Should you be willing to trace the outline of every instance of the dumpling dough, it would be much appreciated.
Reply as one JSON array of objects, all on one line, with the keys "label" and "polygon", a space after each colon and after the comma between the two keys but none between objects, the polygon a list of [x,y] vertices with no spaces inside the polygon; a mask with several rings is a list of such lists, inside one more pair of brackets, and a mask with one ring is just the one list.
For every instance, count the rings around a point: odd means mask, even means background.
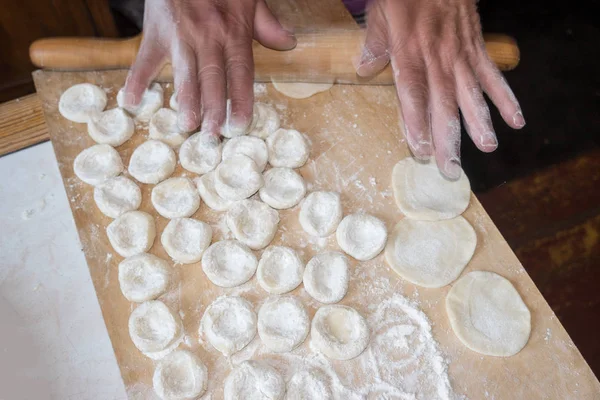
[{"label": "dumpling dough", "polygon": [[122,108],[115,108],[100,113],[91,117],[88,122],[88,133],[93,140],[100,144],[107,144],[113,146],[119,146],[131,138],[134,132],[135,128],[134,122],[126,113]]},{"label": "dumpling dough", "polygon": [[199,333],[201,338],[204,336],[213,347],[227,357],[241,350],[255,337],[257,330],[257,318],[251,304],[246,300],[238,296],[224,296],[215,300],[206,310],[201,320]]},{"label": "dumpling dough", "polygon": [[276,110],[268,104],[256,102],[254,106],[253,122],[253,126],[248,135],[254,136],[265,139],[270,135],[280,128],[280,118]]},{"label": "dumpling dough", "polygon": [[320,352],[331,359],[338,360],[348,360],[356,357],[361,354],[368,345],[370,335],[368,326],[366,320],[354,309],[350,307],[341,305],[328,305],[318,309],[312,321],[311,336],[312,345]]},{"label": "dumpling dough", "polygon": [[238,154],[228,159],[224,160],[217,168],[215,174],[215,189],[220,196],[231,201],[236,201],[245,199],[251,196],[259,190],[263,185],[264,181],[261,173],[255,162],[247,156],[242,154]]},{"label": "dumpling dough", "polygon": [[463,213],[469,204],[470,196],[470,183],[463,170],[458,181],[450,181],[441,174],[434,160],[427,162],[417,161],[411,157],[407,157],[396,164],[392,174],[392,187],[396,203],[403,214],[412,219],[433,221],[453,218]]},{"label": "dumpling dough", "polygon": [[99,87],[95,85],[87,83],[73,85],[61,95],[58,106],[60,114],[65,118],[73,122],[80,123],[87,123],[91,117],[96,115],[102,112],[106,106],[107,102],[107,97],[105,92]]},{"label": "dumpling dough", "polygon": [[216,211],[227,211],[235,202],[223,198],[216,192],[214,178],[216,172],[212,171],[202,176],[194,179],[196,185],[201,198],[208,207]]},{"label": "dumpling dough", "polygon": [[223,152],[222,156],[224,161],[238,154],[242,154],[248,156],[254,161],[261,172],[265,169],[268,159],[268,151],[264,140],[256,137],[246,136],[239,136],[233,138],[226,142],[223,148]]},{"label": "dumpling dough", "polygon": [[123,257],[129,257],[146,252],[152,247],[155,237],[156,232],[154,219],[150,214],[140,211],[131,211],[123,214],[108,225],[107,230],[107,236],[114,250]]},{"label": "dumpling dough", "polygon": [[154,207],[159,214],[166,218],[178,218],[189,217],[195,213],[200,205],[200,197],[195,185],[190,179],[183,177],[174,177],[166,180],[157,185],[152,189],[151,196],[151,200]]},{"label": "dumpling dough", "polygon": [[226,379],[224,385],[224,400],[283,400],[285,392],[285,382],[281,374],[263,361],[248,360],[239,364],[229,375]]},{"label": "dumpling dough", "polygon": [[179,153],[180,161],[183,168],[191,172],[202,175],[215,169],[221,161],[222,153],[222,147],[219,138],[212,133],[200,131],[189,137],[181,146]]},{"label": "dumpling dough", "polygon": [[272,294],[281,294],[289,292],[299,286],[302,282],[304,270],[304,264],[295,250],[291,248],[282,246],[271,246],[265,249],[258,264],[257,275],[257,279],[261,287],[266,291]]},{"label": "dumpling dough", "polygon": [[292,82],[280,82],[272,81],[274,87],[278,91],[288,97],[299,99],[303,99],[308,98],[316,94],[321,92],[328,91],[333,85],[333,83],[314,83]]},{"label": "dumpling dough", "polygon": [[295,373],[287,384],[286,399],[291,400],[332,400],[333,397],[330,385],[327,379],[321,371],[312,369],[310,370],[302,370]]},{"label": "dumpling dough", "polygon": [[202,361],[197,357],[188,351],[184,350],[177,350],[170,354],[160,361],[154,372],[153,379],[153,386],[155,391],[162,400],[189,400],[198,398],[206,391],[208,378],[208,370]]},{"label": "dumpling dough", "polygon": [[211,282],[220,287],[233,287],[238,286],[248,281],[256,273],[257,261],[256,257],[246,245],[235,240],[224,240],[212,244],[204,253],[202,257],[202,266],[203,270]]},{"label": "dumpling dough", "polygon": [[280,128],[272,134],[266,139],[269,155],[269,163],[274,167],[298,168],[304,165],[308,159],[310,151],[308,144],[302,135],[298,131],[291,129],[286,129]]},{"label": "dumpling dough", "polygon": [[171,220],[165,228],[161,236],[161,242],[165,250],[170,257],[176,261],[187,264],[195,263],[201,260],[202,255],[211,243],[212,237],[212,228],[207,223],[189,218],[177,218]]},{"label": "dumpling dough", "polygon": [[387,239],[387,230],[383,221],[371,215],[363,213],[347,215],[340,223],[336,232],[336,236],[338,244],[342,250],[357,260],[364,261],[370,260],[377,256],[385,247]]},{"label": "dumpling dough", "polygon": [[259,191],[260,198],[265,203],[276,209],[285,209],[293,207],[299,203],[306,194],[306,186],[302,176],[292,169],[286,168],[272,168],[263,174],[264,185]]},{"label": "dumpling dough", "polygon": [[303,279],[305,289],[311,297],[322,303],[337,303],[344,297],[348,290],[349,278],[349,265],[347,257],[340,252],[332,251],[327,251],[315,255],[307,264],[304,272]]},{"label": "dumpling dough", "polygon": [[405,218],[397,224],[386,246],[385,255],[386,260],[392,269],[409,282],[425,287],[438,288],[449,284],[458,277],[470,260],[474,253],[477,241],[476,233],[472,227],[462,216],[451,219],[440,221],[418,221]]},{"label": "dumpling dough", "polygon": [[183,325],[179,315],[170,310],[162,301],[152,300],[141,304],[132,312],[129,318],[129,334],[135,346],[145,355],[154,360],[162,358],[174,350],[183,339]]},{"label": "dumpling dough", "polygon": [[125,109],[134,116],[137,121],[148,122],[154,114],[156,112],[163,106],[164,98],[164,93],[161,85],[157,83],[153,83],[143,94],[140,104],[134,108],[128,108],[124,107],[124,88],[120,89],[117,95],[117,102],[120,107]]},{"label": "dumpling dough", "polygon": [[131,180],[123,176],[119,176],[109,179],[98,185],[94,189],[94,199],[97,206],[102,213],[111,218],[116,218],[129,211],[133,211],[138,209],[141,203],[142,196],[140,188]]},{"label": "dumpling dough", "polygon": [[221,135],[226,138],[231,138],[239,136],[246,135],[248,131],[252,129],[254,122],[254,118],[248,127],[241,127],[232,126],[230,122],[231,114],[231,100],[227,98],[226,107],[226,118],[220,131]]},{"label": "dumpling dough", "polygon": [[299,221],[304,231],[313,236],[326,237],[333,233],[336,229],[342,218],[342,206],[339,193],[331,192],[317,191],[309,194],[301,205],[301,209],[299,213]]},{"label": "dumpling dough", "polygon": [[120,263],[118,269],[118,278],[121,291],[126,299],[132,302],[143,302],[155,299],[164,293],[169,285],[171,270],[169,264],[165,261],[151,254],[143,253],[127,258]]},{"label": "dumpling dough", "polygon": [[172,149],[164,143],[156,140],[148,140],[136,148],[132,154],[129,165],[129,173],[137,180],[142,183],[151,184],[157,184],[170,176],[174,172],[176,164],[176,156]]},{"label": "dumpling dough", "polygon": [[266,247],[273,239],[280,221],[278,212],[267,205],[258,200],[246,200],[240,201],[231,206],[227,213],[227,224],[236,239],[243,243],[252,249],[257,250]]},{"label": "dumpling dough", "polygon": [[529,310],[512,284],[504,278],[492,272],[474,271],[465,275],[454,284],[446,298],[446,308],[451,326],[460,341],[468,348],[481,354],[505,357],[515,355],[527,344],[531,330],[531,316]]},{"label": "dumpling dough", "polygon": [[309,332],[310,324],[308,313],[301,302],[297,297],[291,296],[274,296],[267,299],[260,309],[258,315],[258,333],[264,345],[270,350],[274,352],[290,352],[301,344],[306,338]]},{"label": "dumpling dough", "polygon": [[176,147],[179,146],[188,138],[189,134],[179,129],[177,121],[177,112],[167,108],[161,108],[153,115],[150,121],[148,130],[149,132],[149,138],[162,141],[172,147]]},{"label": "dumpling dough", "polygon": [[124,167],[118,152],[114,148],[109,145],[103,144],[97,144],[82,151],[74,160],[74,172],[77,177],[84,182],[91,185],[97,185],[102,183],[108,179],[117,176],[123,171]]}]

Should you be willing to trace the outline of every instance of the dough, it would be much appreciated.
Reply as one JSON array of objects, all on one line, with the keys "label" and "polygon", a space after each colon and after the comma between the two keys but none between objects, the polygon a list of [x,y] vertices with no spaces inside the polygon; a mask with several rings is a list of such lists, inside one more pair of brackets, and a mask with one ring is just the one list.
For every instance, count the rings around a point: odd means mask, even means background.
[{"label": "dough", "polygon": [[410,282],[423,287],[438,288],[449,284],[458,277],[473,256],[476,247],[477,239],[475,231],[463,217],[460,216],[452,219],[440,221],[418,221],[405,218],[397,224],[386,246],[385,255],[386,260],[390,267],[402,277]]},{"label": "dough", "polygon": [[313,236],[326,237],[333,233],[336,229],[342,218],[342,207],[339,193],[331,192],[317,191],[309,194],[301,205],[301,209],[299,213],[299,221],[304,231]]},{"label": "dough", "polygon": [[60,114],[65,118],[73,122],[80,123],[87,123],[91,117],[96,115],[102,112],[106,106],[107,102],[107,97],[105,92],[99,87],[95,85],[87,83],[73,85],[61,95],[58,106]]},{"label": "dough", "polygon": [[143,94],[142,100],[138,106],[134,108],[130,108],[124,107],[124,87],[117,93],[117,102],[120,107],[125,109],[134,116],[136,120],[143,122],[148,122],[157,110],[158,111],[163,105],[164,99],[164,94],[161,85],[157,83],[153,83]]},{"label": "dough", "polygon": [[151,254],[143,253],[125,259],[119,264],[118,271],[118,278],[121,291],[126,299],[132,302],[143,302],[155,299],[164,293],[169,285],[171,270],[169,264],[165,261]]},{"label": "dough", "polygon": [[333,397],[330,385],[325,375],[319,370],[310,369],[312,370],[302,370],[295,373],[290,380],[287,385],[286,400],[332,400]]},{"label": "dough", "polygon": [[482,354],[494,356],[511,356],[516,354],[527,344],[531,330],[531,316],[529,310],[512,284],[504,278],[492,272],[474,271],[465,275],[454,284],[446,298],[446,308],[452,329],[463,344],[470,349]]},{"label": "dough", "polygon": [[204,253],[202,257],[202,266],[203,270],[211,282],[220,287],[233,287],[241,285],[251,279],[255,272],[257,267],[257,261],[256,257],[246,245],[235,240],[224,240],[212,244]]},{"label": "dough", "polygon": [[385,247],[387,239],[387,230],[383,221],[371,215],[363,213],[347,215],[340,223],[336,232],[336,236],[338,244],[342,250],[357,260],[364,261],[370,260],[377,256]]},{"label": "dough", "polygon": [[254,161],[261,172],[265,169],[268,159],[268,151],[265,142],[260,138],[248,136],[239,136],[231,139],[226,142],[223,148],[223,155],[222,153],[223,160],[229,159],[235,155],[240,154],[246,155]]},{"label": "dough", "polygon": [[248,199],[238,202],[231,206],[227,213],[227,224],[236,239],[243,243],[252,249],[257,250],[266,247],[273,239],[280,221],[278,212],[260,201]]},{"label": "dough", "polygon": [[180,161],[183,168],[191,172],[198,174],[204,174],[209,172],[216,168],[221,161],[222,151],[221,144],[218,137],[211,133],[200,131],[189,137],[182,145],[179,152]]},{"label": "dough", "polygon": [[93,140],[100,144],[107,144],[113,146],[119,146],[131,138],[135,130],[134,122],[122,108],[115,108],[95,115],[91,116],[88,122],[88,133]]},{"label": "dough", "polygon": [[224,400],[283,400],[285,392],[285,382],[280,373],[263,361],[248,360],[241,363],[232,371],[226,379],[224,385]]},{"label": "dough", "polygon": [[264,181],[259,169],[254,161],[250,158],[242,154],[239,154],[225,160],[217,167],[215,174],[215,189],[220,196],[231,201],[236,201],[245,199],[251,196],[259,190],[263,185]]},{"label": "dough", "polygon": [[114,250],[123,257],[129,257],[146,252],[152,247],[155,236],[155,223],[153,218],[150,214],[140,211],[131,211],[123,214],[108,225],[107,230],[107,236]]},{"label": "dough", "polygon": [[166,218],[178,218],[189,217],[195,213],[200,205],[200,197],[196,187],[190,179],[183,177],[174,177],[166,180],[157,185],[152,189],[151,196],[151,200],[154,207],[159,214]]},{"label": "dough", "polygon": [[333,85],[333,83],[313,83],[291,82],[280,82],[272,81],[273,84],[276,90],[288,97],[299,99],[303,99],[308,98],[318,93],[328,91]]},{"label": "dough", "polygon": [[280,128],[272,134],[266,139],[269,155],[269,163],[274,167],[298,168],[304,165],[308,159],[310,151],[308,144],[302,135],[298,131],[291,129],[286,129]]},{"label": "dough", "polygon": [[130,159],[129,168],[130,175],[140,182],[148,184],[157,184],[170,176],[174,172],[176,164],[176,156],[172,149],[164,143],[156,140],[148,140],[140,145],[134,150]]},{"label": "dough", "polygon": [[276,209],[285,209],[293,207],[299,203],[306,194],[306,186],[302,176],[292,169],[286,168],[272,168],[263,174],[264,185],[259,191],[260,198],[265,203]]},{"label": "dough", "polygon": [[155,391],[162,400],[173,400],[196,399],[206,391],[208,378],[208,370],[202,361],[197,357],[188,351],[184,350],[177,350],[167,356],[159,362],[154,372],[153,379],[153,386]]},{"label": "dough", "polygon": [[169,100],[169,106],[172,110],[179,111],[179,105],[177,99],[176,92],[174,92],[171,96]]},{"label": "dough", "polygon": [[222,198],[216,191],[214,177],[216,172],[212,171],[202,176],[194,179],[196,185],[201,198],[208,207],[216,211],[227,211],[235,202]]},{"label": "dough", "polygon": [[177,218],[171,220],[165,228],[161,236],[161,242],[165,250],[170,257],[176,261],[187,264],[195,263],[201,260],[202,255],[211,243],[212,237],[212,228],[207,223],[189,218]]},{"label": "dough", "polygon": [[315,255],[308,263],[304,272],[303,279],[305,289],[310,296],[322,303],[337,303],[344,297],[348,289],[349,279],[349,265],[348,260],[344,254],[334,251],[327,251]]},{"label": "dough", "polygon": [[178,147],[188,138],[189,134],[179,129],[177,121],[177,112],[167,108],[161,108],[151,118],[148,130],[149,132],[149,138],[159,140],[167,144],[172,147]]},{"label": "dough", "polygon": [[341,305],[328,305],[318,309],[312,321],[311,336],[312,346],[329,358],[336,360],[348,360],[356,357],[361,354],[368,345],[370,333],[366,320],[354,309],[350,307]]},{"label": "dough", "polygon": [[254,136],[264,139],[280,128],[280,118],[275,109],[268,104],[256,102],[254,106],[253,127],[248,134]]},{"label": "dough", "polygon": [[129,211],[137,210],[141,204],[142,196],[140,188],[131,180],[123,176],[118,176],[113,178],[108,179],[94,188],[94,199],[97,206],[102,213],[111,218],[116,218]]},{"label": "dough", "polygon": [[309,332],[310,324],[308,313],[299,299],[294,296],[272,296],[267,299],[260,309],[258,315],[258,333],[263,343],[270,351],[277,352],[290,352],[301,344],[306,338]]},{"label": "dough", "polygon": [[222,296],[215,300],[206,310],[200,322],[200,337],[205,336],[209,343],[217,350],[227,357],[228,357],[244,348],[255,337],[257,329],[257,318],[251,304],[246,300],[238,296]]},{"label": "dough", "polygon": [[411,157],[407,157],[396,164],[392,174],[392,188],[397,205],[403,214],[412,219],[433,221],[453,218],[463,213],[469,204],[470,196],[470,183],[463,171],[457,181],[449,181],[440,173],[434,159],[426,163],[415,160]]},{"label": "dough", "polygon": [[304,269],[304,265],[302,261],[295,250],[289,247],[279,246],[271,246],[265,249],[258,264],[257,273],[257,280],[261,287],[266,291],[272,294],[282,294],[292,291],[302,283]]},{"label": "dough", "polygon": [[84,150],[78,154],[74,161],[74,172],[77,177],[84,182],[91,185],[97,185],[102,183],[108,179],[117,176],[123,171],[124,167],[118,152],[111,146],[104,144],[98,144]]},{"label": "dough", "polygon": [[164,357],[176,348],[183,338],[183,324],[178,314],[173,312],[161,301],[151,300],[138,305],[136,309],[134,309],[129,318],[129,334],[135,346],[145,355],[152,359],[159,359]]}]

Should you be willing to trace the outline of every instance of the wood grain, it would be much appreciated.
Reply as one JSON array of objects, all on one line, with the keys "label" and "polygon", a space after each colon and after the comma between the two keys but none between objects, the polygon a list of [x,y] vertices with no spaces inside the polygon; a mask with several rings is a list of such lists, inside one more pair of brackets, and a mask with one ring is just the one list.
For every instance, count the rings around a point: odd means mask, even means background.
[{"label": "wood grain", "polygon": [[36,93],[18,99],[0,104],[0,156],[49,140],[48,130],[44,118],[41,104]]}]

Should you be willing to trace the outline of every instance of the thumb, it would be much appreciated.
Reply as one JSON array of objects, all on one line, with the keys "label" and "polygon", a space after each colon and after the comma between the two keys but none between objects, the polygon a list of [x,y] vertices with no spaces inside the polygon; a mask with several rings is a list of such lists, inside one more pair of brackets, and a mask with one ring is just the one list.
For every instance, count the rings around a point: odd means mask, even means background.
[{"label": "thumb", "polygon": [[388,51],[388,35],[386,27],[386,21],[383,15],[381,8],[376,5],[368,10],[366,34],[365,40],[360,57],[354,60],[354,64],[358,75],[362,77],[367,77],[375,75],[379,72],[389,63],[390,59]]},{"label": "thumb", "polygon": [[272,13],[264,1],[265,0],[259,0],[256,5],[254,24],[254,38],[264,46],[276,50],[289,50],[295,47],[297,42],[293,33],[284,29],[277,19]]}]

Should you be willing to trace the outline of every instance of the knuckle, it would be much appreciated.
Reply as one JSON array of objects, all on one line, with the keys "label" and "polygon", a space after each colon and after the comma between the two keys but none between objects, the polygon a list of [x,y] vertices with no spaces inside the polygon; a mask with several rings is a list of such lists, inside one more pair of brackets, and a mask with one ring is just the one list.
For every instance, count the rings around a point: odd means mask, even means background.
[{"label": "knuckle", "polygon": [[209,64],[202,67],[199,71],[199,75],[203,81],[208,81],[212,80],[216,78],[220,78],[224,76],[224,72],[222,67],[216,64]]}]

